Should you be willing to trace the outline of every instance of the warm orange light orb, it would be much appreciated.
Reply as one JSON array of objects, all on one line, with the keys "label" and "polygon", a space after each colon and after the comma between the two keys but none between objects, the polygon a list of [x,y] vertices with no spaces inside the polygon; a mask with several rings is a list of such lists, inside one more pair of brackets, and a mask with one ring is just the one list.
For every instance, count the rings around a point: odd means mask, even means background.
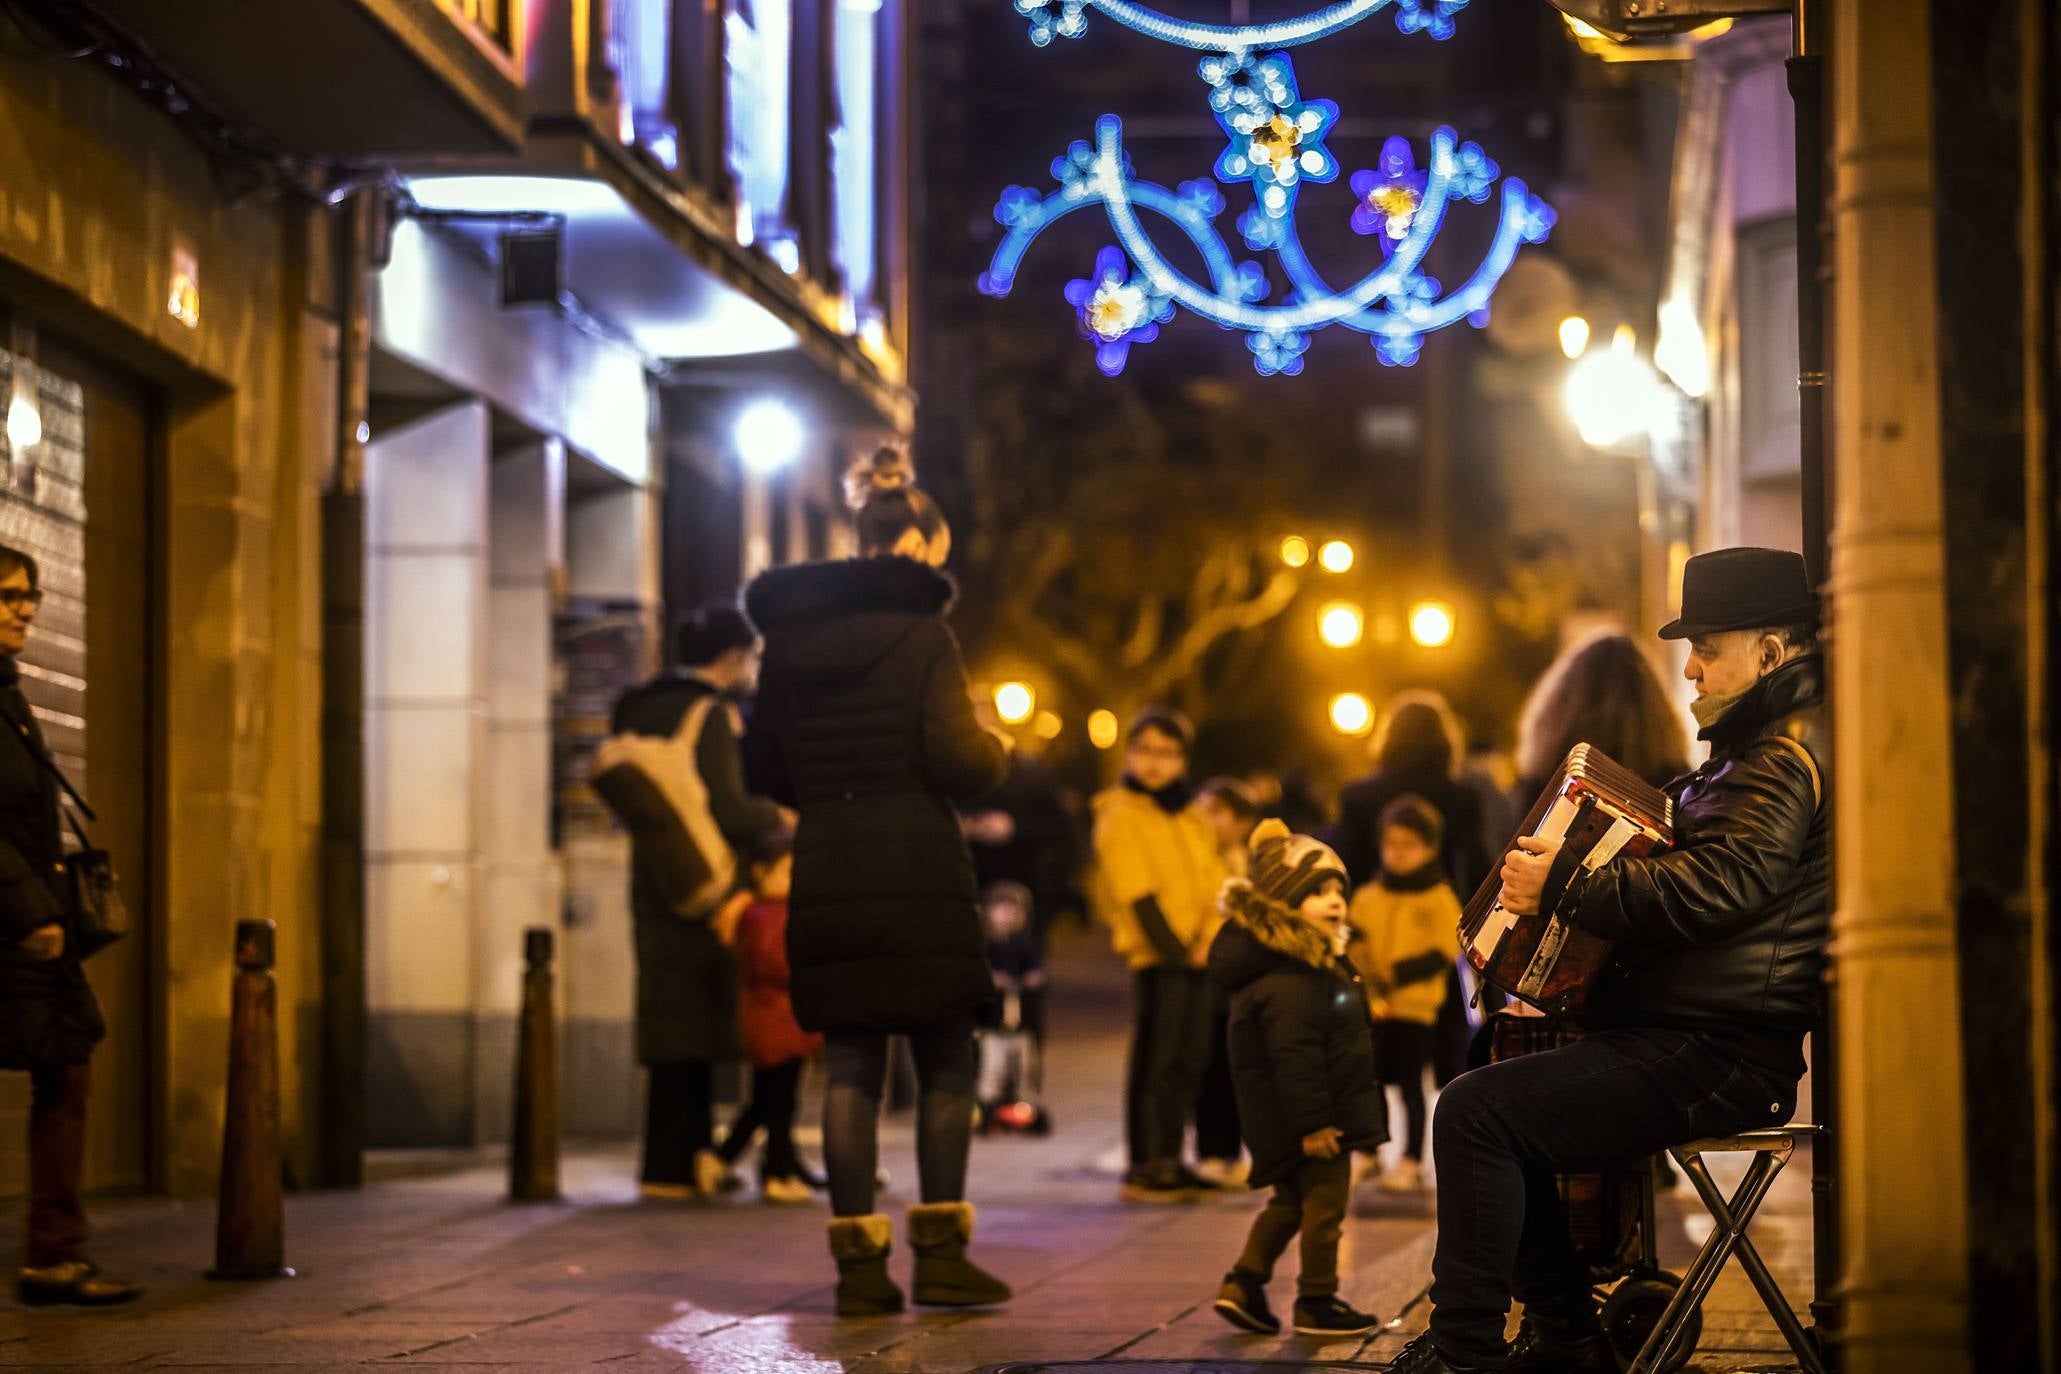
[{"label": "warm orange light orb", "polygon": [[993,698],[997,714],[1005,724],[1019,725],[1031,719],[1036,707],[1035,692],[1029,685],[1021,682],[1004,682],[994,689]]},{"label": "warm orange light orb", "polygon": [[1419,602],[1411,609],[1409,622],[1411,637],[1416,644],[1429,648],[1439,648],[1448,645],[1453,638],[1456,626],[1454,610],[1449,603],[1434,599],[1428,599]]}]

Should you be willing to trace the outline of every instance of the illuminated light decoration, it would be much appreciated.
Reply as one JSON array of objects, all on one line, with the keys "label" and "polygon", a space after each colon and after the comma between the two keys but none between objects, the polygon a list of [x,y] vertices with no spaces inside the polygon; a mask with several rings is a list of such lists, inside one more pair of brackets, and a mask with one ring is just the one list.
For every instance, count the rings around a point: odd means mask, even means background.
[{"label": "illuminated light decoration", "polygon": [[1353,647],[1362,641],[1364,633],[1364,616],[1359,607],[1349,602],[1333,602],[1323,606],[1319,616],[1319,636],[1326,645],[1341,649]]},{"label": "illuminated light decoration", "polygon": [[993,698],[997,714],[1005,724],[1020,725],[1032,718],[1036,707],[1035,691],[1027,684],[1020,682],[1006,682],[994,687]]},{"label": "illuminated light decoration", "polygon": [[1259,24],[1223,25],[1181,20],[1133,0],[1014,0],[1015,9],[1029,21],[1032,42],[1042,48],[1057,38],[1077,38],[1086,31],[1088,11],[1093,10],[1132,30],[1170,44],[1211,52],[1234,52],[1292,47],[1322,39],[1356,25],[1382,9],[1394,6],[1397,29],[1407,34],[1426,33],[1439,41],[1453,36],[1453,17],[1468,0],[1346,0],[1320,7],[1299,18]]},{"label": "illuminated light decoration", "polygon": [[1087,721],[1088,732],[1091,744],[1098,750],[1108,750],[1117,744],[1120,733],[1120,722],[1114,713],[1106,709],[1098,709],[1090,714]]},{"label": "illuminated light decoration", "polygon": [[1319,551],[1319,562],[1325,571],[1335,574],[1342,574],[1350,571],[1355,562],[1355,551],[1349,543],[1341,540],[1334,540],[1325,543]]},{"label": "illuminated light decoration", "polygon": [[[1391,3],[1405,31],[1447,32],[1460,5],[1449,0],[1373,0],[1329,6],[1293,21],[1238,27],[1187,23],[1121,0],[1014,0],[1033,25],[1033,37],[1078,36],[1091,9],[1161,41],[1212,52],[1197,65],[1226,144],[1213,169],[1218,181],[1249,186],[1253,203],[1236,221],[1247,249],[1274,255],[1291,289],[1283,300],[1268,303],[1268,278],[1257,262],[1237,260],[1218,224],[1226,203],[1215,181],[1189,181],[1174,189],[1136,177],[1115,115],[1098,119],[1093,142],[1077,141],[1052,166],[1056,191],[1010,185],[998,200],[994,215],[1006,231],[978,285],[987,295],[1006,297],[1035,238],[1063,217],[1093,204],[1103,210],[1131,267],[1098,262],[1096,277],[1069,285],[1067,295],[1106,375],[1121,370],[1131,343],[1147,341],[1181,309],[1246,337],[1255,368],[1263,376],[1299,374],[1315,331],[1336,324],[1368,336],[1384,365],[1414,364],[1428,333],[1463,321],[1486,326],[1491,295],[1523,244],[1543,242],[1555,222],[1552,209],[1449,127],[1433,131],[1422,167],[1407,139],[1388,139],[1378,169],[1354,176],[1355,228],[1379,238],[1385,261],[1351,286],[1334,288],[1307,257],[1295,220],[1303,186],[1335,180],[1341,169],[1324,142],[1340,115],[1332,101],[1303,97],[1288,56],[1273,50],[1333,34]],[[1495,233],[1479,268],[1450,293],[1420,267],[1453,202],[1488,203],[1500,179],[1501,197]],[[1145,213],[1172,224],[1199,254],[1204,270],[1200,281],[1171,264],[1146,227]],[[1149,312],[1150,321],[1116,333],[1116,324]],[[1088,319],[1092,301],[1110,330]]]},{"label": "illuminated light decoration", "polygon": [[1375,720],[1371,702],[1363,694],[1347,692],[1333,696],[1329,706],[1329,715],[1334,728],[1342,734],[1350,736],[1363,736],[1371,732]]},{"label": "illuminated light decoration", "polygon": [[1426,599],[1413,606],[1410,612],[1409,621],[1411,637],[1416,644],[1428,648],[1441,648],[1451,643],[1456,627],[1456,616],[1450,604],[1436,599]]},{"label": "illuminated light decoration", "polygon": [[1076,310],[1082,337],[1095,345],[1097,367],[1106,377],[1120,374],[1132,345],[1150,342],[1158,337],[1158,325],[1173,316],[1174,308],[1170,300],[1155,291],[1144,278],[1131,275],[1129,261],[1121,250],[1111,245],[1098,254],[1093,277],[1068,282],[1064,297]]},{"label": "illuminated light decoration", "polygon": [[1049,741],[1058,738],[1064,728],[1063,719],[1055,712],[1048,710],[1039,710],[1034,716],[1033,729],[1038,738]]},{"label": "illuminated light decoration", "polygon": [[5,429],[10,448],[17,456],[41,442],[43,431],[39,408],[29,396],[18,393],[12,397],[7,410]]},{"label": "illuminated light decoration", "polygon": [[1290,535],[1282,541],[1280,555],[1282,563],[1292,569],[1299,569],[1307,565],[1311,557],[1311,548],[1307,540],[1300,536]]},{"label": "illuminated light decoration", "polygon": [[1558,336],[1564,355],[1571,360],[1580,358],[1587,348],[1591,333],[1591,326],[1584,317],[1577,315],[1564,318],[1558,328]]}]

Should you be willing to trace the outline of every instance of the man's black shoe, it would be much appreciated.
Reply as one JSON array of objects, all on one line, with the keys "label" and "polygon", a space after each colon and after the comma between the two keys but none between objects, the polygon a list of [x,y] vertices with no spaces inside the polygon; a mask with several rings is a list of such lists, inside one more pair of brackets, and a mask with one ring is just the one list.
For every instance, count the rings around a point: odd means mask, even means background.
[{"label": "man's black shoe", "polygon": [[1379,1326],[1379,1318],[1372,1314],[1358,1311],[1331,1294],[1320,1298],[1299,1298],[1293,1306],[1294,1328],[1297,1334],[1320,1339],[1341,1339],[1368,1334]]},{"label": "man's black shoe", "polygon": [[1600,1327],[1578,1335],[1550,1334],[1527,1319],[1520,1329],[1507,1369],[1512,1374],[1622,1374],[1622,1366],[1610,1341]]},{"label": "man's black shoe", "polygon": [[1443,1356],[1434,1343],[1430,1333],[1426,1332],[1410,1342],[1387,1367],[1389,1374],[1501,1374],[1504,1365],[1486,1366],[1455,1363]]},{"label": "man's black shoe", "polygon": [[1213,1308],[1234,1326],[1256,1334],[1275,1335],[1281,1331],[1281,1323],[1271,1310],[1263,1285],[1257,1276],[1235,1269],[1227,1273]]}]

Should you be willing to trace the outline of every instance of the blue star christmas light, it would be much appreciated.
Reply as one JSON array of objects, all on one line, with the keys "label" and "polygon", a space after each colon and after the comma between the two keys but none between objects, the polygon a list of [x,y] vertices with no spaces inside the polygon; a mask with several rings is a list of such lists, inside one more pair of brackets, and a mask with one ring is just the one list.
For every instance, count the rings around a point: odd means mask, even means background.
[{"label": "blue star christmas light", "polygon": [[[1039,46],[1084,33],[1092,11],[1157,40],[1207,53],[1197,66],[1226,145],[1209,179],[1184,182],[1176,190],[1138,179],[1123,146],[1121,121],[1107,114],[1097,121],[1094,142],[1077,141],[1051,166],[1057,190],[1007,187],[994,214],[1007,231],[979,285],[988,295],[1007,295],[1032,241],[1060,218],[1091,205],[1101,206],[1121,245],[1102,250],[1092,276],[1070,282],[1064,294],[1105,375],[1120,373],[1134,344],[1150,342],[1180,308],[1246,336],[1256,369],[1265,376],[1299,374],[1314,331],[1336,324],[1368,336],[1382,363],[1407,366],[1419,356],[1425,334],[1462,320],[1485,325],[1491,294],[1521,245],[1546,239],[1554,213],[1516,177],[1506,178],[1479,146],[1442,127],[1432,133],[1422,166],[1408,139],[1388,138],[1376,167],[1352,174],[1352,228],[1381,244],[1383,263],[1350,287],[1334,288],[1320,276],[1301,244],[1295,216],[1303,187],[1336,181],[1342,169],[1325,141],[1340,116],[1336,103],[1304,96],[1284,49],[1328,37],[1389,8],[1401,32],[1447,39],[1466,0],[1343,0],[1289,20],[1238,26],[1183,21],[1132,0],[1011,0]],[[1487,204],[1500,177],[1502,194],[1495,236],[1478,270],[1449,295],[1420,265],[1454,200]],[[1247,249],[1273,254],[1291,288],[1282,301],[1268,304],[1269,282],[1258,261],[1237,261],[1217,224],[1227,205],[1219,184],[1249,188],[1253,203],[1236,221]],[[1198,281],[1168,263],[1147,231],[1141,210],[1174,226],[1201,255],[1207,280]]]}]

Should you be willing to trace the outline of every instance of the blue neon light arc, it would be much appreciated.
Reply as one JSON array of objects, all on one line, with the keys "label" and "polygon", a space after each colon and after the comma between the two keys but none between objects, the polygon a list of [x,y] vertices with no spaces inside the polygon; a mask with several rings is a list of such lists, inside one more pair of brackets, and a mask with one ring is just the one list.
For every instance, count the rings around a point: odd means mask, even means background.
[{"label": "blue neon light arc", "polygon": [[1098,172],[1096,184],[1121,242],[1155,287],[1201,317],[1227,327],[1254,332],[1301,331],[1343,321],[1398,290],[1428,249],[1446,207],[1455,135],[1443,128],[1433,135],[1433,158],[1422,205],[1407,236],[1387,262],[1351,289],[1286,306],[1255,306],[1204,290],[1166,262],[1139,221],[1122,171],[1121,121],[1106,115],[1097,122]]},{"label": "blue neon light arc", "polygon": [[[1460,321],[1485,306],[1524,241],[1524,229],[1528,216],[1528,186],[1514,176],[1504,181],[1501,213],[1495,237],[1480,267],[1464,286],[1434,302],[1412,301],[1400,309],[1373,310],[1340,317],[1337,323],[1366,334],[1428,333]],[[1291,220],[1277,249],[1278,260],[1292,284],[1306,296],[1335,296],[1315,269]],[[1403,255],[1401,246],[1390,264]]]},{"label": "blue neon light arc", "polygon": [[[1211,222],[1165,186],[1135,181],[1127,187],[1134,205],[1162,215],[1181,227],[1202,254],[1216,288],[1217,298],[1227,299],[1235,295],[1236,267],[1228,247]],[[1061,190],[1048,196],[1023,221],[1011,227],[994,256],[986,280],[992,295],[1007,295],[1021,263],[1037,234],[1060,218],[1091,205],[1105,203],[1105,196],[1096,191],[1073,195]]]},{"label": "blue neon light arc", "polygon": [[1086,6],[1133,30],[1168,43],[1202,51],[1229,53],[1264,48],[1283,48],[1305,44],[1335,34],[1366,19],[1396,0],[1343,0],[1296,19],[1246,26],[1215,25],[1177,19],[1131,0],[1086,0]]}]

